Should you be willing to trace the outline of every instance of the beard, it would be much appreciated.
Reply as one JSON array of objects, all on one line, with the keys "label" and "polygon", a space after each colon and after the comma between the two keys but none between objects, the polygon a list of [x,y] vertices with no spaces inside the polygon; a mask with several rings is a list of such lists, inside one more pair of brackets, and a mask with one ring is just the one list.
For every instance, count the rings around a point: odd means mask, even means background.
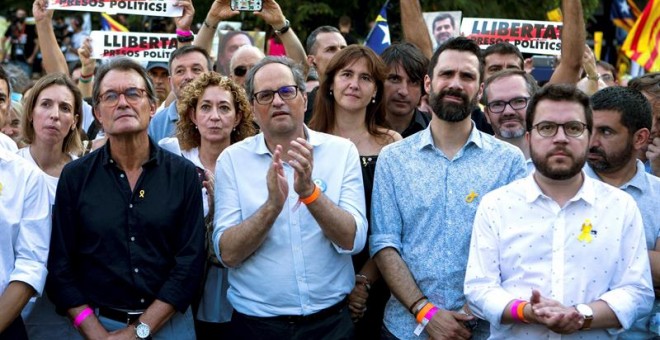
[{"label": "beard", "polygon": [[[531,142],[530,144],[530,153],[532,161],[537,171],[544,176],[553,180],[566,180],[571,178],[580,173],[586,162],[586,148],[581,155],[575,155],[565,148],[555,148],[546,154],[542,155],[536,152]],[[560,150],[565,153],[567,158],[571,161],[571,164],[567,167],[561,165],[566,163],[558,164],[551,164],[550,161],[551,154]]]},{"label": "beard", "polygon": [[[463,120],[470,115],[476,106],[476,96],[471,100],[468,98],[466,93],[458,90],[450,89],[446,89],[438,93],[431,92],[429,98],[429,103],[435,115],[440,119],[449,122],[458,122]],[[453,103],[446,103],[442,100],[448,95],[460,97],[463,103],[461,104]]]},{"label": "beard", "polygon": [[593,147],[589,149],[589,153],[598,155],[601,159],[587,159],[588,163],[592,169],[598,172],[610,173],[620,169],[629,162],[631,158],[635,157],[635,152],[632,144],[632,140],[629,140],[626,144],[624,149],[618,152],[614,152],[608,155],[601,149],[597,147]]}]

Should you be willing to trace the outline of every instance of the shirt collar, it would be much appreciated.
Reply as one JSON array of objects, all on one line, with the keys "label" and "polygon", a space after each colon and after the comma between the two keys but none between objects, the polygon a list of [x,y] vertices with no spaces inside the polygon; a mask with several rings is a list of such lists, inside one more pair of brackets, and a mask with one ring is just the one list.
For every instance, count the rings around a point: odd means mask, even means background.
[{"label": "shirt collar", "polygon": [[[304,133],[308,142],[314,147],[318,146],[322,144],[323,140],[322,134],[315,131],[311,130],[305,125],[303,125]],[[257,154],[268,154],[268,155],[272,154],[267,145],[265,139],[263,131],[255,136],[256,146],[256,150],[255,150]]]},{"label": "shirt collar", "polygon": [[[149,136],[149,159],[142,166],[153,165],[158,165],[163,155],[162,156],[163,151]],[[115,161],[111,158],[110,147],[110,140],[107,140],[105,144],[99,151],[103,165],[115,164]]]},{"label": "shirt collar", "polygon": [[[473,120],[472,123],[470,134],[465,144],[461,149],[464,149],[468,145],[473,144],[480,148],[484,148],[484,142],[482,134],[478,130]],[[418,146],[419,150],[429,147],[435,147],[433,137],[431,131],[431,124],[429,123],[428,127],[419,133],[420,135],[420,140]]]},{"label": "shirt collar", "polygon": [[[625,190],[629,187],[634,187],[643,192],[648,185],[644,163],[638,159],[636,161],[636,172],[634,176],[626,183],[620,186],[619,189]],[[601,180],[597,173],[593,169],[590,165],[586,164],[583,169],[586,175],[592,178],[597,180]]]},{"label": "shirt collar", "polygon": [[179,119],[179,114],[176,106],[177,104],[177,99],[170,104],[167,111],[168,117],[171,121],[178,121]]},{"label": "shirt collar", "polygon": [[[574,197],[573,197],[568,201],[570,202],[582,200],[591,205],[595,204],[595,191],[594,186],[595,180],[586,174],[583,169],[582,174],[584,180],[582,185]],[[551,199],[543,193],[534,178],[534,172],[525,178],[527,190],[526,191],[525,198],[527,203],[531,203],[542,197],[549,199]]]}]

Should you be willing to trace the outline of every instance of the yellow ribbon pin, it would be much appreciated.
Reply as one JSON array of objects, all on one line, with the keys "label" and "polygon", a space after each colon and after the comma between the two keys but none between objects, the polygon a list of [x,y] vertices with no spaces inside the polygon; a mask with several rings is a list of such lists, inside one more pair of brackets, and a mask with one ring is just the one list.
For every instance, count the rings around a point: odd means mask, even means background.
[{"label": "yellow ribbon pin", "polygon": [[140,190],[139,194],[139,198],[144,198],[145,191],[144,190]]},{"label": "yellow ribbon pin", "polygon": [[578,238],[579,241],[584,242],[590,243],[593,239],[592,235],[591,237],[592,225],[590,219],[586,219],[582,225],[581,232]]},{"label": "yellow ribbon pin", "polygon": [[475,200],[474,199],[478,197],[478,196],[479,195],[472,190],[471,191],[466,197],[465,201],[468,203],[471,203]]},{"label": "yellow ribbon pin", "polygon": [[0,195],[2,195],[2,191],[3,187],[2,183],[0,183]]}]

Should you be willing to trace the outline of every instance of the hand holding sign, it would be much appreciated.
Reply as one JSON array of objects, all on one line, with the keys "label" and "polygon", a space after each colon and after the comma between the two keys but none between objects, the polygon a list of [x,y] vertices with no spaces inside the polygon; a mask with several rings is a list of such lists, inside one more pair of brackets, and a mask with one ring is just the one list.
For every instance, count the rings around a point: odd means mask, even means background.
[{"label": "hand holding sign", "polygon": [[36,0],[33,4],[32,10],[34,19],[36,23],[42,22],[46,22],[50,24],[53,16],[53,10],[48,10],[48,4],[47,0]]},{"label": "hand holding sign", "polygon": [[240,13],[239,11],[235,11],[231,10],[230,5],[230,0],[215,0],[212,4],[207,16],[208,24],[212,26],[216,26],[218,22],[225,20]]},{"label": "hand holding sign", "polygon": [[195,11],[191,0],[179,0],[173,4],[177,7],[184,9],[181,16],[175,19],[176,27],[181,30],[186,31],[190,31],[190,27],[191,27]]},{"label": "hand holding sign", "polygon": [[262,10],[261,12],[253,12],[257,17],[261,17],[268,25],[279,28],[284,26],[286,19],[280,7],[275,0],[264,0]]}]

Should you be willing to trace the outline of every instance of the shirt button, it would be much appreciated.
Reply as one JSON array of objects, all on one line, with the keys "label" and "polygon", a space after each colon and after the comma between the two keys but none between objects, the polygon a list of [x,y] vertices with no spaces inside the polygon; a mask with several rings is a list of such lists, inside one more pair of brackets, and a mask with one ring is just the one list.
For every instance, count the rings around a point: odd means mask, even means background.
[{"label": "shirt button", "polygon": [[120,177],[123,178],[124,178],[124,174],[120,174]]},{"label": "shirt button", "polygon": [[135,241],[135,237],[131,237],[130,240],[134,242]]},{"label": "shirt button", "polygon": [[143,298],[141,299],[140,300],[141,303],[145,303],[145,299]]},{"label": "shirt button", "polygon": [[133,208],[133,205],[131,204],[129,204],[129,208]]},{"label": "shirt button", "polygon": [[138,267],[137,269],[136,267],[134,270],[135,273],[138,273],[139,271]]}]

